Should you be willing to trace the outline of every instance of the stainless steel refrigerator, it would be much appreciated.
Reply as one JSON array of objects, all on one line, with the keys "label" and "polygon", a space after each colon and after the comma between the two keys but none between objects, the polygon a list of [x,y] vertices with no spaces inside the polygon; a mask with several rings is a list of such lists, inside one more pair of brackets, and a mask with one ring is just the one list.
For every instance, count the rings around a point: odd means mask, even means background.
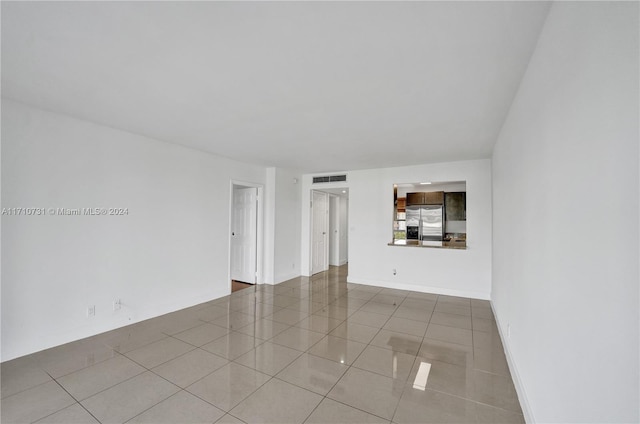
[{"label": "stainless steel refrigerator", "polygon": [[444,232],[443,217],[443,209],[442,205],[415,205],[406,207],[406,217],[407,239],[435,241],[442,241]]}]

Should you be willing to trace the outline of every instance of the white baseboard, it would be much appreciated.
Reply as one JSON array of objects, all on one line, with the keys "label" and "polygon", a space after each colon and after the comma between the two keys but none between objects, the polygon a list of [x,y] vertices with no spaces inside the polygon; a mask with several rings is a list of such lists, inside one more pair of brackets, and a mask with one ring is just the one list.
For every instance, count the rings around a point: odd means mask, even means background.
[{"label": "white baseboard", "polygon": [[388,281],[365,278],[353,277],[350,275],[347,276],[347,282],[351,283],[404,290],[426,293],[440,294],[445,295],[472,298],[474,299],[489,300],[491,296],[487,293],[453,289],[431,286],[418,285],[404,282],[392,283]]},{"label": "white baseboard", "polygon": [[495,318],[498,330],[504,349],[507,362],[514,384],[523,413],[526,423],[532,424],[536,422],[531,408],[520,376],[510,350],[510,346],[508,340],[503,332],[499,317],[495,309],[492,301],[489,301]]},{"label": "white baseboard", "polygon": [[96,317],[91,321],[86,321],[74,328],[56,333],[50,333],[39,338],[37,343],[32,342],[6,352],[1,357],[2,362],[20,357],[65,344],[100,334],[153,318],[200,304],[225,296],[220,292],[207,291],[157,304],[149,305],[142,303],[131,305],[125,300],[122,304],[121,309],[116,312],[108,312],[101,316]]},{"label": "white baseboard", "polygon": [[292,273],[276,276],[273,285],[277,284],[296,278],[302,276],[297,272],[292,272]]}]

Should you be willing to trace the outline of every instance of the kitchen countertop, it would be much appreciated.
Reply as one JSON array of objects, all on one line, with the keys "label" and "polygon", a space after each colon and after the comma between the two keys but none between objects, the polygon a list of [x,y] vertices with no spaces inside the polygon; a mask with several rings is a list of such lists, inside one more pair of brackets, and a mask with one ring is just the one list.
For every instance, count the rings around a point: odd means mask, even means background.
[{"label": "kitchen countertop", "polygon": [[466,242],[467,241],[458,239],[453,241],[430,241],[408,240],[395,240],[387,245],[391,246],[418,247],[435,248],[456,249],[463,250],[467,249]]}]

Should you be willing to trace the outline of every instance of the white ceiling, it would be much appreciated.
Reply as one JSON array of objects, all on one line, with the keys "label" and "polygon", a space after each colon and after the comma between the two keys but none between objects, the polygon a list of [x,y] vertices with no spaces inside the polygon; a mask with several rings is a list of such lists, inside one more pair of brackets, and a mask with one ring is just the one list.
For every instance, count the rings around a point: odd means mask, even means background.
[{"label": "white ceiling", "polygon": [[362,169],[489,157],[498,133],[528,63],[549,6],[540,2],[167,2],[2,2],[2,93],[4,97],[142,135],[195,148],[247,162],[312,172]]}]

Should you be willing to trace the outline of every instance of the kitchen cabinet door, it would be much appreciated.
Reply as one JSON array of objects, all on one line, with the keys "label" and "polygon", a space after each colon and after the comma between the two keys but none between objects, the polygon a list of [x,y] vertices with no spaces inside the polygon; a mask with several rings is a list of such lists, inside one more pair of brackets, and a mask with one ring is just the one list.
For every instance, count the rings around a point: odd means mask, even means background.
[{"label": "kitchen cabinet door", "polygon": [[445,194],[445,215],[447,221],[466,221],[466,192],[450,192]]},{"label": "kitchen cabinet door", "polygon": [[428,192],[424,193],[424,204],[427,205],[443,205],[444,201],[444,192],[440,191],[438,192]]},{"label": "kitchen cabinet door", "polygon": [[425,193],[423,192],[417,192],[413,193],[407,193],[406,198],[406,206],[417,205],[422,205],[426,203],[424,203]]}]

